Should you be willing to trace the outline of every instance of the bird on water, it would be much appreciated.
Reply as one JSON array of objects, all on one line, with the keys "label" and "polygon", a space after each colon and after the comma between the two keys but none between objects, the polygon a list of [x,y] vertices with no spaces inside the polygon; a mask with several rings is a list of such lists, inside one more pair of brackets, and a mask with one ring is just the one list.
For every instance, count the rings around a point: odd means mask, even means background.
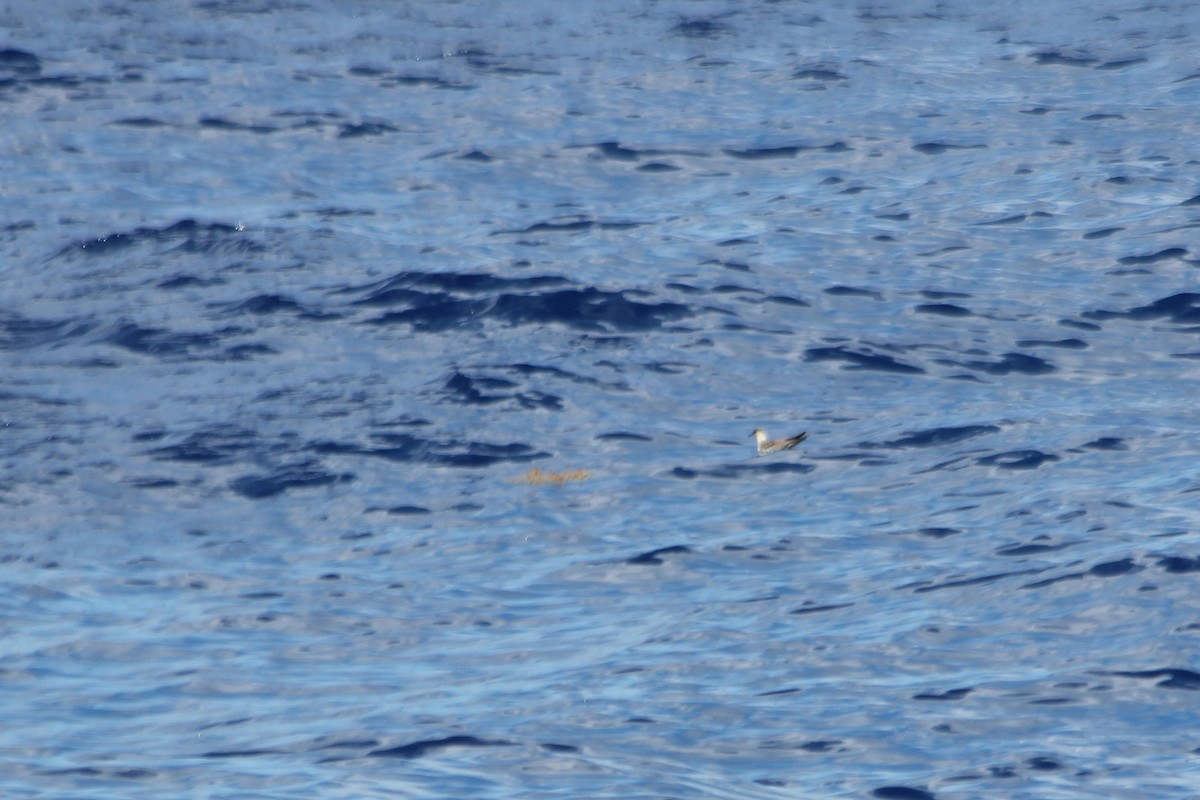
[{"label": "bird on water", "polygon": [[807,431],[791,437],[773,440],[769,440],[764,430],[757,427],[750,435],[756,438],[758,455],[763,455],[790,449],[795,447],[807,438]]}]

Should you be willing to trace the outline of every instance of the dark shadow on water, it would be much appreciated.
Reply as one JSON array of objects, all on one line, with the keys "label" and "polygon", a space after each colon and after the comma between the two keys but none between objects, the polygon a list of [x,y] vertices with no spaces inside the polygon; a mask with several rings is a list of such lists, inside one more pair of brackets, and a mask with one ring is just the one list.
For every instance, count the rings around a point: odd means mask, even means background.
[{"label": "dark shadow on water", "polygon": [[979,436],[1000,432],[1000,428],[992,425],[969,425],[933,428],[909,433],[897,439],[879,443],[871,442],[862,442],[858,446],[866,448],[901,449],[949,445]]},{"label": "dark shadow on water", "polygon": [[440,739],[422,740],[394,747],[370,751],[366,756],[373,757],[385,757],[409,759],[414,759],[450,748],[500,747],[515,746],[515,742],[503,740],[490,740],[468,735],[455,735]]},{"label": "dark shadow on water", "polygon": [[672,555],[690,554],[692,551],[689,547],[681,545],[675,545],[648,551],[626,559],[625,563],[631,565],[660,565],[664,563],[663,556]]},{"label": "dark shadow on water", "polygon": [[1196,691],[1200,690],[1200,673],[1188,669],[1174,668],[1161,668],[1153,670],[1127,671],[1099,671],[1093,674],[1140,679],[1163,679],[1156,683],[1156,687]]},{"label": "dark shadow on water", "polygon": [[589,287],[523,294],[503,293],[493,297],[465,299],[448,299],[437,296],[413,297],[407,298],[412,307],[370,319],[366,323],[379,325],[408,324],[418,331],[431,332],[448,330],[484,320],[490,320],[513,326],[556,323],[579,330],[599,333],[647,331],[662,328],[666,323],[692,317],[693,313],[689,307],[678,303],[645,303],[629,299],[624,292],[602,290]]},{"label": "dark shadow on water", "polygon": [[669,474],[674,477],[685,479],[693,479],[699,477],[706,477],[726,479],[733,479],[750,476],[768,474],[806,474],[816,469],[814,465],[798,463],[775,461],[777,462],[741,464],[726,464],[708,468],[692,468],[680,466],[674,468]]},{"label": "dark shadow on water", "polygon": [[1002,355],[1000,359],[992,361],[976,360],[961,362],[946,359],[938,362],[948,365],[955,365],[997,376],[1004,376],[1014,373],[1030,375],[1041,375],[1053,372],[1057,369],[1049,362],[1038,357],[1014,352],[1010,352]]},{"label": "dark shadow on water", "polygon": [[350,482],[355,479],[354,473],[332,473],[324,471],[314,461],[286,466],[267,474],[246,475],[231,481],[230,487],[240,495],[249,499],[263,499],[276,496],[289,489],[298,488],[310,488]]},{"label": "dark shadow on water", "polygon": [[805,351],[805,361],[841,361],[847,363],[842,369],[851,370],[869,370],[905,374],[925,374],[924,369],[897,360],[891,356],[858,351],[839,346],[831,347],[811,348]]},{"label": "dark shadow on water", "polygon": [[1035,469],[1048,462],[1055,462],[1060,460],[1058,456],[1031,449],[1005,452],[977,459],[976,463],[982,466],[993,466],[1001,469],[1014,470]]},{"label": "dark shadow on water", "polygon": [[378,446],[368,446],[345,442],[327,441],[310,443],[304,449],[322,455],[355,455],[375,457],[397,462],[473,468],[485,467],[502,462],[522,463],[538,459],[550,457],[550,453],[535,450],[529,445],[521,443],[498,444],[474,441],[435,441],[404,433],[375,434],[371,438]]},{"label": "dark shadow on water", "polygon": [[1134,307],[1124,311],[1097,310],[1085,312],[1081,315],[1087,319],[1102,320],[1121,318],[1137,321],[1165,319],[1178,324],[1193,324],[1200,323],[1200,293],[1178,293],[1155,301],[1147,305]]}]

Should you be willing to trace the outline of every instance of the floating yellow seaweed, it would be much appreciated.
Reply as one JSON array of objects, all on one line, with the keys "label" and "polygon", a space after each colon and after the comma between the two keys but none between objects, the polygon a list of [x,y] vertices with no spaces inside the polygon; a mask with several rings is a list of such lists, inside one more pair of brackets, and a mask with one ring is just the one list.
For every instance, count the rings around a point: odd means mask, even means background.
[{"label": "floating yellow seaweed", "polygon": [[591,474],[585,469],[571,469],[558,472],[545,472],[535,467],[511,482],[536,485],[547,484],[559,484],[587,480]]}]

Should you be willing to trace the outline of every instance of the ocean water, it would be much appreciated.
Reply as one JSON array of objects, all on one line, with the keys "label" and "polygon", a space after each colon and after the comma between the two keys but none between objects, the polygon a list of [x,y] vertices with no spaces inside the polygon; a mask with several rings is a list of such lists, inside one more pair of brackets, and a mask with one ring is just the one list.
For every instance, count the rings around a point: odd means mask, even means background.
[{"label": "ocean water", "polygon": [[[1200,65],[1200,8],[1194,3],[761,2],[620,0],[611,3],[51,2],[0,7],[0,710],[0,794],[6,797],[401,798],[1200,798],[1200,500],[1196,399],[1200,394]],[[801,448],[758,459],[748,433],[759,426],[776,437],[809,431]]]}]

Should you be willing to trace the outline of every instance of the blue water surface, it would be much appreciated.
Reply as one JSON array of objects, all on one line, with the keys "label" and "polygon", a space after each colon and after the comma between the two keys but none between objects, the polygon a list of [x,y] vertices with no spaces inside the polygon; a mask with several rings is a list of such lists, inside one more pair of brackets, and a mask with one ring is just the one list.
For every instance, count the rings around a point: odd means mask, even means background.
[{"label": "blue water surface", "polygon": [[[5,797],[420,798],[1200,798],[1200,480],[1197,465],[1200,66],[1197,4],[617,0],[610,3],[47,2],[0,9],[0,575],[1,791]],[[749,432],[810,436],[798,450],[757,458]]]}]

